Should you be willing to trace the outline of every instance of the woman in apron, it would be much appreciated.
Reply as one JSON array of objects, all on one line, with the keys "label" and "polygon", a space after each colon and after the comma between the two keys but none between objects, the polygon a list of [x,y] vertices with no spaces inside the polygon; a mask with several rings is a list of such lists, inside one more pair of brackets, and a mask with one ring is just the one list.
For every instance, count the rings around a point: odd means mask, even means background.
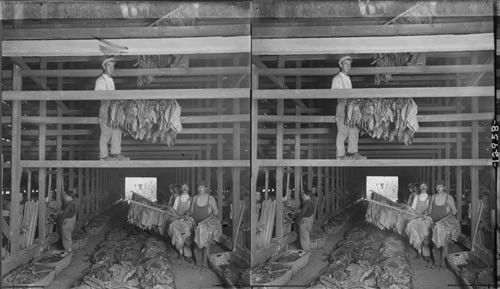
[{"label": "woman in apron", "polygon": [[314,205],[311,199],[311,191],[307,191],[302,193],[303,205],[300,216],[299,214],[300,224],[299,228],[300,234],[300,243],[303,250],[307,251],[311,251],[310,238],[310,233],[312,229],[313,225]]},{"label": "woman in apron", "polygon": [[[173,209],[180,215],[187,215],[190,211],[192,199],[189,193],[189,187],[185,182],[181,187],[181,194],[176,197],[173,205]],[[192,237],[186,239],[184,246],[179,254],[180,259],[184,254],[185,259],[188,263],[192,263],[192,258],[191,241]]]},{"label": "woman in apron", "polygon": [[[191,208],[191,215],[196,225],[208,218],[212,215],[217,216],[219,212],[217,208],[217,204],[215,198],[208,193],[207,183],[201,180],[198,184],[198,194],[194,196]],[[209,246],[203,248],[199,248],[196,244],[194,247],[194,254],[197,266],[201,269],[207,268],[207,260],[210,253]]]},{"label": "woman in apron", "polygon": [[71,252],[72,246],[72,232],[74,231],[76,220],[76,205],[73,199],[73,191],[66,191],[64,194],[65,205],[62,213],[59,217],[60,219],[61,227],[62,243],[65,251]]},{"label": "woman in apron", "polygon": [[[416,184],[413,184],[416,195],[412,198],[412,203],[410,203],[412,210],[418,215],[425,215],[428,211],[430,203],[430,197],[427,192],[428,188],[426,183],[422,183],[419,188],[419,192],[418,193]],[[421,250],[424,261],[429,263],[431,254],[430,249],[431,238],[429,233],[427,238],[424,239],[421,248]],[[418,259],[418,251],[416,257]]]},{"label": "woman in apron", "polygon": [[[456,215],[457,211],[453,198],[449,194],[445,192],[445,186],[443,181],[437,181],[436,186],[437,194],[433,195],[431,199],[431,203],[429,209],[429,214],[432,219],[434,224],[449,215]],[[444,261],[448,253],[448,242],[440,248],[433,246],[434,267],[439,270],[444,265]],[[438,265],[436,267],[436,260],[438,261]]]}]

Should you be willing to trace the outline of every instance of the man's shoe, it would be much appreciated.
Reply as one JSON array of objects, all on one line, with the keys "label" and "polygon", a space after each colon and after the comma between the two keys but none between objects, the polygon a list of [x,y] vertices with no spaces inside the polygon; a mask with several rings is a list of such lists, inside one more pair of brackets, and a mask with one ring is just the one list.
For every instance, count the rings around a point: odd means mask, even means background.
[{"label": "man's shoe", "polygon": [[125,161],[130,160],[130,158],[123,156],[125,155],[120,154],[112,155],[114,154],[110,155],[112,159],[112,160],[119,161]]},{"label": "man's shoe", "polygon": [[337,160],[351,160],[352,158],[352,157],[348,155],[344,155],[342,156],[337,156]]},{"label": "man's shoe", "polygon": [[367,159],[367,157],[362,155],[358,152],[354,152],[356,153],[348,154],[353,158],[351,159],[358,160],[363,160]]},{"label": "man's shoe", "polygon": [[117,160],[122,161],[126,161],[130,160],[130,158],[125,156],[121,154],[119,154],[116,156]]}]

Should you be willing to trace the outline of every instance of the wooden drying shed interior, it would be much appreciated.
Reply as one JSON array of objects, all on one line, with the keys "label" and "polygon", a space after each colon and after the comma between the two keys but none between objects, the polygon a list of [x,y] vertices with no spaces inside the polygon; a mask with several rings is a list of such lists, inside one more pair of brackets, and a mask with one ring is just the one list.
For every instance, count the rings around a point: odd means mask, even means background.
[{"label": "wooden drying shed interior", "polygon": [[[432,194],[437,179],[443,179],[455,197],[459,220],[469,219],[464,210],[468,198],[471,203],[471,223],[463,233],[462,242],[470,246],[470,240],[478,220],[480,193],[486,190],[493,193],[495,180],[490,154],[490,125],[494,115],[493,20],[491,2],[460,1],[444,3],[405,1],[378,7],[375,15],[361,16],[357,2],[328,3],[321,1],[311,3],[254,1],[254,10],[261,14],[252,22],[252,129],[252,172],[251,192],[264,190],[263,199],[276,190],[275,232],[273,242],[259,247],[252,239],[251,264],[257,266],[295,239],[283,226],[283,198],[287,195],[299,200],[301,190],[316,188],[318,193],[317,217],[338,212],[365,194],[365,177],[372,175],[396,175],[400,177],[399,190],[406,191],[408,182],[426,181]],[[420,128],[416,133],[412,144],[390,143],[360,135],[359,151],[369,159],[353,161],[336,160],[335,143],[336,134],[335,115],[336,99],[344,97],[363,98],[413,98],[418,105],[418,119]],[[427,57],[424,65],[376,67],[372,63],[377,56],[388,53],[423,53]],[[353,89],[346,91],[330,90],[333,75],[339,71],[337,62],[343,55],[351,55],[353,59],[351,74]],[[378,87],[374,80],[376,74],[392,74],[392,80]],[[253,213],[251,221],[251,234],[255,237],[259,215]],[[256,198],[252,194],[251,205],[257,205]]]},{"label": "wooden drying shed interior", "polygon": [[[67,2],[14,1],[3,3],[2,80],[3,84],[2,113],[3,193],[10,195],[10,210],[3,210],[3,234],[9,240],[8,256],[1,261],[4,274],[31,258],[50,243],[46,223],[46,202],[38,202],[38,222],[36,239],[31,246],[20,247],[21,200],[44,200],[52,195],[60,204],[63,188],[76,189],[81,199],[77,223],[80,226],[124,196],[124,177],[156,177],[158,181],[158,202],[168,201],[168,185],[187,181],[190,185],[190,193],[196,193],[196,181],[203,179],[207,180],[222,212],[222,192],[229,187],[233,195],[233,211],[238,213],[241,207],[240,192],[249,189],[250,130],[250,44],[249,3],[186,3],[91,1]],[[97,120],[100,99],[176,99],[182,108],[181,120],[183,128],[172,147],[162,144],[149,144],[123,136],[122,151],[131,161],[99,161],[99,132]],[[102,72],[101,63],[105,55],[98,37],[129,49],[115,54],[117,61],[114,76],[116,91],[94,91],[95,80]],[[182,58],[185,66],[140,68],[133,66],[140,56],[174,55]],[[137,77],[154,75],[154,81],[143,87],[138,87]],[[236,217],[228,234],[230,245],[237,228]],[[4,217],[10,218],[6,224]]]}]

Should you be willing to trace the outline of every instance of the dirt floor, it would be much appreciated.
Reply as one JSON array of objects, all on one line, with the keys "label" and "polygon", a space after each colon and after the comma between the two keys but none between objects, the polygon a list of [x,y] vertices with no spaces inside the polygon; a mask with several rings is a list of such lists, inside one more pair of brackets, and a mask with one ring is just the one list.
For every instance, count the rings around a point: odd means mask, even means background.
[{"label": "dirt floor", "polygon": [[[346,232],[352,227],[363,223],[362,217],[358,215],[357,220],[354,221],[350,227],[345,229],[336,235],[329,235],[325,247],[320,249],[313,249],[308,265],[294,275],[288,284],[289,288],[305,289],[311,286],[319,277],[319,273],[321,269],[328,265],[327,256],[333,249],[338,242],[342,240]],[[452,285],[460,284],[454,273],[447,268],[436,270],[431,269],[425,266],[425,262],[421,259],[414,259],[415,251],[408,244],[408,253],[410,257],[412,276],[412,281],[415,289],[428,289],[461,288]],[[457,252],[462,250],[456,246],[450,246],[450,253]],[[288,247],[291,249],[300,248],[299,240]],[[388,236],[396,233],[391,232],[387,232]]]},{"label": "dirt floor", "polygon": [[[75,283],[82,279],[86,272],[90,267],[90,257],[99,243],[103,241],[108,231],[112,228],[123,226],[126,221],[126,208],[120,204],[111,208],[112,213],[112,217],[106,228],[99,234],[90,238],[87,246],[83,249],[74,251],[71,264],[67,268],[57,275],[54,281],[50,285],[45,288],[49,289],[67,289],[72,288]],[[184,289],[197,289],[220,288],[216,286],[222,282],[215,273],[209,269],[200,270],[196,269],[185,261],[176,259],[177,254],[172,246],[169,246],[168,253],[172,256],[171,260],[174,266],[175,279],[176,287]],[[215,253],[222,250],[219,248],[214,248],[211,252]],[[54,249],[60,249],[61,245],[57,243]]]}]

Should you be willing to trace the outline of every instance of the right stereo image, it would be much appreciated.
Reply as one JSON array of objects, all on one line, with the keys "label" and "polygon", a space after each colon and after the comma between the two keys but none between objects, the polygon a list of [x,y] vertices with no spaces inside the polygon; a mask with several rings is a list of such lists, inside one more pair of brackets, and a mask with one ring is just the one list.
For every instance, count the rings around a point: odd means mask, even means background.
[{"label": "right stereo image", "polygon": [[495,33],[495,3],[488,1],[359,1],[253,1],[252,42],[251,191],[251,277],[250,281],[254,288],[306,288],[310,289],[345,288],[496,288],[496,226],[497,174],[495,169],[498,127],[495,123]]}]

